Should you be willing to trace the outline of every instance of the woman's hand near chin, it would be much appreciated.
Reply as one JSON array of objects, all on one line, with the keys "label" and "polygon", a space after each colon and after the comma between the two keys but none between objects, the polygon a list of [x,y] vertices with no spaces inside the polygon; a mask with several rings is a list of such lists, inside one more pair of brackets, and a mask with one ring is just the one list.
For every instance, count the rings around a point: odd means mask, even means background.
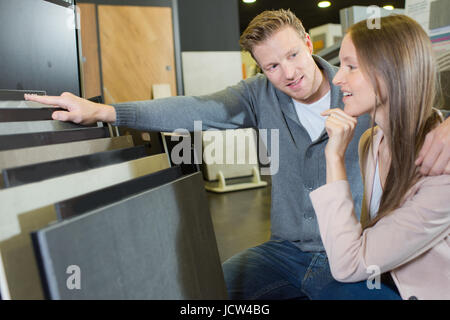
[{"label": "woman's hand near chin", "polygon": [[342,110],[338,108],[326,110],[322,114],[322,116],[328,116],[325,125],[326,130],[329,137],[329,140],[325,149],[325,153],[327,166],[327,184],[338,180],[346,180],[345,159],[345,153],[349,144],[353,137],[355,128],[357,123],[357,119],[347,114]]}]

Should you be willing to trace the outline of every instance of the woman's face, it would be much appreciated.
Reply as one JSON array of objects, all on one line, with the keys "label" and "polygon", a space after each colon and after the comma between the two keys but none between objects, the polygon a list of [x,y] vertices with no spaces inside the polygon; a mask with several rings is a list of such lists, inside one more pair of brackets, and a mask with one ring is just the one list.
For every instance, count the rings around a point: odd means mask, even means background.
[{"label": "woman's face", "polygon": [[341,87],[341,91],[343,92],[344,111],[348,114],[355,117],[368,113],[372,115],[375,109],[376,95],[371,83],[364,75],[357,57],[356,50],[350,36],[347,33],[342,42],[339,55],[340,59],[340,68],[333,80],[334,84]]}]

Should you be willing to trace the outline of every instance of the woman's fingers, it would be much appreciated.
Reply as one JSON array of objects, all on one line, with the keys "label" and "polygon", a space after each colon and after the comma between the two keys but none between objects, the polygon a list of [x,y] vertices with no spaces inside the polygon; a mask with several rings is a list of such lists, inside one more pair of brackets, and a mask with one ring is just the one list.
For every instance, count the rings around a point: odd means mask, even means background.
[{"label": "woman's fingers", "polygon": [[332,112],[328,117],[325,124],[326,127],[331,126],[337,127],[335,128],[337,129],[341,129],[344,131],[353,131],[356,125],[356,121],[353,120],[355,119],[350,119],[346,116],[342,114],[334,112]]},{"label": "woman's fingers", "polygon": [[353,136],[353,133],[357,123],[357,119],[347,114],[341,109],[336,108],[334,109],[330,109],[323,112],[322,115],[327,117],[325,124],[326,129],[329,137],[329,140],[325,149],[325,153],[328,160],[329,157],[335,158],[342,159],[345,155],[346,150]]},{"label": "woman's fingers", "polygon": [[342,110],[338,108],[333,108],[335,109],[328,109],[321,113],[322,116],[328,116],[328,118],[333,118],[340,119],[343,121],[344,121],[348,122],[352,124],[352,127],[356,126],[357,122],[357,118],[354,117],[349,115]]},{"label": "woman's fingers", "polygon": [[332,113],[333,117],[337,117],[336,118],[348,121],[356,125],[357,121],[358,120],[354,117],[349,115],[342,110],[337,108],[336,109],[332,109],[333,111]]},{"label": "woman's fingers", "polygon": [[324,111],[320,114],[323,116],[328,116],[333,112],[332,110],[334,109],[328,109]]}]

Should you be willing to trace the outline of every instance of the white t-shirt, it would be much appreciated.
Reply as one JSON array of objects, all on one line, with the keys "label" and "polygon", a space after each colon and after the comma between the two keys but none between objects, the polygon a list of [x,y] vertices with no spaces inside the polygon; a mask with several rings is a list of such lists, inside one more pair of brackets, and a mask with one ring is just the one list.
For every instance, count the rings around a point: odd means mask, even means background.
[{"label": "white t-shirt", "polygon": [[376,169],[373,184],[370,206],[369,211],[371,220],[375,218],[377,215],[383,191],[379,172],[379,162],[377,159],[376,165]]},{"label": "white t-shirt", "polygon": [[326,117],[319,115],[324,111],[330,108],[331,97],[330,96],[330,91],[319,100],[311,104],[304,104],[292,99],[299,119],[301,123],[307,131],[312,141],[316,140],[321,134],[325,127],[325,123]]}]

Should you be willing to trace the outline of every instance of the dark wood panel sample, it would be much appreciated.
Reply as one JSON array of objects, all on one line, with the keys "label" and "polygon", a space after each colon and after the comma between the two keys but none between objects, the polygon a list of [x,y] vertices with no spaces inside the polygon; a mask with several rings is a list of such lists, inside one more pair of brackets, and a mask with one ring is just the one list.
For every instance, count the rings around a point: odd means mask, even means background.
[{"label": "dark wood panel sample", "polygon": [[144,146],[140,146],[130,148],[108,151],[81,156],[34,164],[1,170],[4,181],[4,186],[7,188],[40,181],[68,174],[79,172],[136,159],[148,156]]},{"label": "dark wood panel sample", "polygon": [[44,120],[42,121],[29,121],[7,122],[0,122],[0,135],[6,135],[21,134],[42,132],[57,131],[67,130],[74,129],[82,129],[87,126],[80,125],[70,122],[65,122],[53,120]]},{"label": "dark wood panel sample", "polygon": [[57,220],[54,204],[62,201],[110,186],[168,168],[168,162],[167,155],[161,154],[85,171],[7,189],[0,191],[0,250],[3,263],[3,279],[8,287],[11,298],[20,300],[43,299],[42,287],[36,262],[31,243],[30,232],[46,227]]},{"label": "dark wood panel sample", "polygon": [[0,89],[0,101],[20,101],[24,100],[24,94],[26,94],[46,95],[46,91],[26,90],[12,90]]},{"label": "dark wood panel sample", "polygon": [[58,108],[54,108],[48,107],[50,108],[0,108],[0,122],[6,122],[29,121],[53,120],[52,117],[53,112],[65,110]]},{"label": "dark wood panel sample", "polygon": [[32,237],[41,268],[48,298],[55,299],[226,299],[227,295],[214,232],[201,173],[196,173],[103,208],[50,226],[33,233]]},{"label": "dark wood panel sample", "polygon": [[134,146],[131,136],[119,136],[119,137],[95,139],[58,144],[48,145],[4,151],[0,151],[0,169],[28,165],[36,163],[56,160],[85,155],[103,151],[114,150],[122,148],[126,148]]},{"label": "dark wood panel sample", "polygon": [[102,207],[124,199],[131,196],[176,180],[182,176],[182,171],[180,167],[173,167],[128,181],[77,197],[60,202],[55,204],[55,209],[58,219],[61,220],[73,217]]},{"label": "dark wood panel sample", "polygon": [[60,131],[32,133],[12,135],[4,135],[0,136],[0,150],[8,150],[54,144],[94,139],[105,138],[110,137],[109,129],[106,127],[101,127],[97,128],[76,129]]}]

